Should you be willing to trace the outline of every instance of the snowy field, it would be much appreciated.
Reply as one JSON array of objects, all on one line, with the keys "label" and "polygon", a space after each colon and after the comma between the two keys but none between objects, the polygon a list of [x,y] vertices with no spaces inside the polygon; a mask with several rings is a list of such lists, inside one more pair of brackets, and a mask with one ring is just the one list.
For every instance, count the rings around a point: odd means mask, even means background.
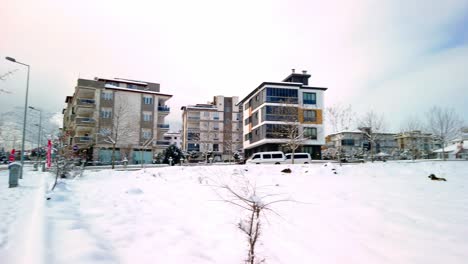
[{"label": "snowy field", "polygon": [[[37,263],[71,263],[243,263],[247,254],[247,239],[237,226],[240,220],[248,215],[245,210],[223,200],[236,201],[222,186],[229,186],[243,195],[247,189],[256,189],[256,198],[263,197],[263,203],[280,200],[284,201],[272,204],[271,209],[262,216],[262,231],[257,250],[258,259],[271,263],[467,263],[468,255],[468,162],[370,163],[343,166],[314,164],[308,165],[241,165],[155,168],[129,172],[106,170],[85,172],[82,178],[61,182],[48,201],[34,202],[38,197],[27,192],[43,193],[40,187],[52,177],[45,173],[29,172],[21,188],[7,189],[7,171],[0,171],[0,263],[27,263],[31,258]],[[24,249],[20,241],[43,241],[42,245],[29,250],[28,257],[11,247],[20,245]],[[29,223],[44,232],[24,231],[21,226],[27,217],[36,220]],[[431,173],[446,178],[446,182],[432,181],[426,177]],[[30,210],[13,210],[20,205],[34,207]],[[280,173],[286,167],[291,168],[292,173]]]}]

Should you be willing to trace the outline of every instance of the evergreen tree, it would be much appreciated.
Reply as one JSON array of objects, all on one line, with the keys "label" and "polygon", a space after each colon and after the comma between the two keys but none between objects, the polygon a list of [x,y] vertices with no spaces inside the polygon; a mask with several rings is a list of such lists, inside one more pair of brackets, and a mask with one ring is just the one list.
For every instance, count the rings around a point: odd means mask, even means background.
[{"label": "evergreen tree", "polygon": [[172,157],[172,165],[180,163],[180,159],[184,157],[184,156],[181,150],[175,145],[170,145],[162,154],[162,163],[169,164],[169,158]]}]

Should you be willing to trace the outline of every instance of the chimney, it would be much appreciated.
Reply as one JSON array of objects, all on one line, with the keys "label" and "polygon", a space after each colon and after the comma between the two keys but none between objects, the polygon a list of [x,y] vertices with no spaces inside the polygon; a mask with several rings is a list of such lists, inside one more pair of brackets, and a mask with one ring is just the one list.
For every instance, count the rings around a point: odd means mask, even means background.
[{"label": "chimney", "polygon": [[305,70],[302,71],[303,74],[307,74],[307,71]]},{"label": "chimney", "polygon": [[292,73],[295,73],[295,69],[292,69]]}]

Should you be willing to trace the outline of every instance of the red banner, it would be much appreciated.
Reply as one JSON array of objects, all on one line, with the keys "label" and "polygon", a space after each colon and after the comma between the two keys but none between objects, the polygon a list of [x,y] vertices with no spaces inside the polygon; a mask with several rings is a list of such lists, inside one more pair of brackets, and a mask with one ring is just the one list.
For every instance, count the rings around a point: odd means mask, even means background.
[{"label": "red banner", "polygon": [[47,168],[50,168],[51,166],[51,156],[52,146],[50,138],[48,141],[47,150],[46,158]]}]

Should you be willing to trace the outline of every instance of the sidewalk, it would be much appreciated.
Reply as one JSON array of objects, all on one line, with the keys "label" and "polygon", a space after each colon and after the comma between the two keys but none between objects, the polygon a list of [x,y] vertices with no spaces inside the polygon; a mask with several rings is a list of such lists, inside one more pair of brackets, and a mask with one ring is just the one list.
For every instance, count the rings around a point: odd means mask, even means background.
[{"label": "sidewalk", "polygon": [[49,173],[32,171],[32,167],[26,166],[23,179],[19,179],[19,186],[15,188],[8,188],[8,177],[9,171],[0,171],[0,263],[43,263],[44,256],[43,251],[44,245],[43,241],[44,237],[43,233],[44,229],[44,210],[45,200],[44,195],[46,188],[46,178]]}]

